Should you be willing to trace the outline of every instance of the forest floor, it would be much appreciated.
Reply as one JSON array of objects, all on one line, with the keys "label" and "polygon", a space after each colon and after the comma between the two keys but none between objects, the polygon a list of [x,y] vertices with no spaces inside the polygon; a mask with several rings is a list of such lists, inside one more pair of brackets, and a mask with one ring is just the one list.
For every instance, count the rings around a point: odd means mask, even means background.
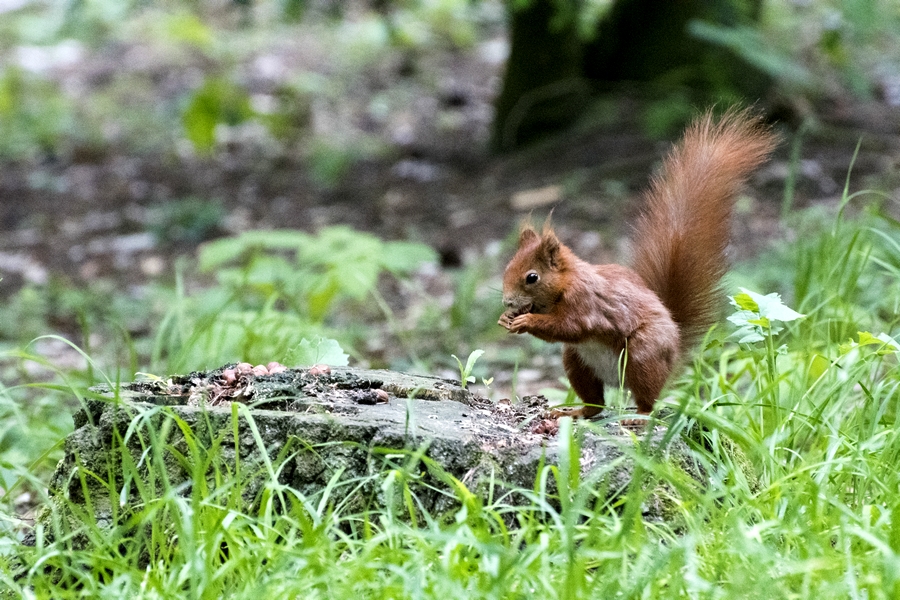
[{"label": "forest floor", "polygon": [[[0,267],[5,279],[1,293],[5,297],[27,282],[41,284],[56,276],[81,285],[103,276],[127,286],[172,273],[171,266],[178,256],[193,253],[200,241],[251,229],[290,228],[313,230],[342,223],[387,239],[414,239],[436,248],[445,267],[459,267],[515,231],[522,219],[533,212],[540,220],[553,208],[553,223],[564,239],[589,261],[610,261],[622,258],[621,242],[639,205],[639,195],[671,142],[651,140],[641,131],[640,124],[626,116],[620,122],[593,130],[564,133],[540,145],[505,156],[490,156],[482,149],[484,132],[472,141],[472,153],[458,155],[435,140],[432,152],[399,150],[394,156],[355,163],[339,184],[329,190],[310,183],[301,161],[261,159],[247,151],[207,159],[119,153],[3,165],[0,175]],[[793,210],[819,204],[834,206],[839,202],[858,139],[863,142],[852,171],[850,191],[875,188],[897,198],[900,181],[900,133],[875,133],[848,127],[805,140],[801,150]],[[784,142],[772,162],[753,177],[735,224],[733,240],[737,257],[751,257],[785,234],[781,224],[785,184],[791,168],[788,143]],[[163,210],[167,202],[188,198],[212,199],[224,211],[221,220],[208,230],[172,239],[150,233],[155,224],[154,210]]]},{"label": "forest floor", "polygon": [[[127,144],[69,144],[64,151],[3,164],[0,173],[0,298],[9,298],[25,285],[41,286],[53,281],[77,288],[103,281],[126,296],[139,294],[148,281],[173,282],[177,257],[194,256],[198,245],[208,239],[252,229],[289,228],[312,230],[341,223],[385,238],[421,241],[440,252],[442,271],[464,267],[482,256],[504,252],[502,244],[530,213],[539,221],[553,208],[553,223],[562,239],[584,258],[597,263],[624,260],[629,223],[639,208],[638,196],[677,133],[661,140],[648,137],[640,117],[645,106],[627,93],[598,100],[589,118],[572,130],[510,155],[495,156],[487,153],[491,110],[501,64],[489,57],[490,39],[469,52],[446,53],[421,62],[411,84],[407,62],[390,54],[352,93],[335,98],[312,122],[348,119],[378,139],[383,151],[354,161],[340,178],[325,184],[310,176],[308,155],[287,149],[269,152],[258,141],[234,137],[206,157],[180,147],[166,151],[135,150]],[[897,212],[900,186],[900,129],[897,110],[873,102],[833,101],[817,109],[817,122],[800,141],[798,154],[792,158],[796,122],[777,125],[785,138],[773,161],[754,176],[738,210],[734,230],[734,256],[745,260],[792,235],[781,216],[812,205],[837,206],[859,140],[850,189],[876,188],[894,199],[891,210]],[[136,54],[141,47],[119,45],[85,55],[50,72],[66,89],[75,89],[82,100],[120,75],[120,57]],[[156,87],[144,103],[170,101],[173,85],[183,92],[185,75],[198,65],[180,63],[177,67],[161,62],[142,67],[155,79],[182,83]],[[367,103],[378,90],[404,88],[405,99],[372,124]],[[60,332],[77,339],[78,321],[54,323]],[[174,215],[173,203],[199,199],[201,204]],[[786,206],[785,189],[792,176],[794,195]],[[294,45],[275,57],[300,69],[288,59]],[[203,212],[213,205],[213,217]]]}]

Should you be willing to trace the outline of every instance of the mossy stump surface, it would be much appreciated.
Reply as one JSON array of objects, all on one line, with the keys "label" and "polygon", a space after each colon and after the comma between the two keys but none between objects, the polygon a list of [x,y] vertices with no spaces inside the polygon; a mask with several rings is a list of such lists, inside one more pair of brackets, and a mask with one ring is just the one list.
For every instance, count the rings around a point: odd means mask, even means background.
[{"label": "mossy stump surface", "polygon": [[[388,469],[406,469],[419,507],[436,516],[459,507],[454,478],[485,502],[495,501],[510,490],[505,502],[516,505],[529,502],[518,490],[533,490],[544,466],[557,465],[565,447],[557,436],[531,432],[547,408],[545,398],[536,395],[515,403],[492,403],[447,380],[386,371],[338,368],[314,376],[309,369],[291,369],[274,375],[245,377],[226,385],[222,368],[159,381],[124,384],[116,391],[104,386],[75,416],[75,429],[65,440],[65,454],[51,480],[50,489],[64,505],[88,505],[100,522],[121,522],[121,516],[167,488],[188,497],[200,482],[206,494],[215,491],[225,473],[238,476],[240,500],[246,510],[256,510],[274,478],[296,498],[311,499],[315,506],[326,493],[346,511],[363,511],[401,499],[385,492],[384,478],[374,476]],[[647,444],[656,460],[668,461],[698,481],[703,475],[679,435],[669,440],[664,427],[656,426],[650,434],[623,429],[616,421],[574,424],[574,437],[580,448],[580,473],[610,497],[623,493],[632,481],[636,445]],[[647,518],[664,520],[667,511],[661,484],[653,483],[646,493],[643,510]],[[546,484],[551,500],[556,488],[554,476],[547,476]]]}]

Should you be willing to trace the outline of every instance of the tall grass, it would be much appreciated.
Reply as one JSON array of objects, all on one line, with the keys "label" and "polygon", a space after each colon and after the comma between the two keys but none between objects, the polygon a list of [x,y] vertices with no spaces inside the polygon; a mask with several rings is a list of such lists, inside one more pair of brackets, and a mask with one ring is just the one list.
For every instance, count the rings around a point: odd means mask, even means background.
[{"label": "tall grass", "polygon": [[[896,422],[900,397],[897,339],[900,248],[897,222],[873,211],[851,221],[840,212],[820,231],[765,259],[765,266],[780,265],[792,275],[781,278],[784,300],[807,317],[789,323],[772,344],[713,343],[671,389],[667,435],[687,440],[706,480],[700,483],[667,463],[639,435],[630,454],[639,475],[612,501],[597,491],[603,484],[577,469],[578,435],[565,421],[558,437],[564,460],[535,474],[534,488],[480,498],[452,477],[422,478],[436,468],[418,453],[386,454],[382,468],[365,477],[345,480],[336,472],[324,489],[306,495],[279,482],[278,473],[291,453],[261,464],[226,460],[228,440],[212,439],[172,417],[155,421],[145,414],[121,435],[116,472],[78,472],[94,481],[69,481],[60,493],[43,498],[46,512],[31,546],[21,543],[23,529],[7,494],[0,548],[0,582],[9,597],[66,598],[420,598],[900,598],[900,441]],[[424,485],[440,485],[457,503],[448,513],[428,512],[418,497]],[[650,488],[666,494],[671,513],[664,523],[644,516]],[[173,483],[163,455],[175,453],[193,483],[187,487]],[[749,268],[748,279],[776,288],[763,269]],[[78,490],[98,488],[104,491],[78,503]],[[176,427],[186,442],[173,445],[169,435]],[[140,436],[140,454],[126,451],[135,436]],[[12,391],[0,389],[3,400],[12,402]],[[103,507],[100,521],[89,508]]]}]

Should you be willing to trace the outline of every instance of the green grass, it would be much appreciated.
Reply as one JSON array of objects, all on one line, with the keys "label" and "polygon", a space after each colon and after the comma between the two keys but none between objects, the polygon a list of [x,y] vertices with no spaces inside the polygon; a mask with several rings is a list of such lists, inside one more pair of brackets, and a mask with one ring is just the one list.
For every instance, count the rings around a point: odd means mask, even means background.
[{"label": "green grass", "polygon": [[[100,522],[61,492],[38,497],[46,512],[33,547],[22,545],[23,528],[12,500],[24,488],[40,495],[59,448],[42,460],[37,446],[50,447],[61,431],[45,424],[46,408],[22,404],[21,388],[0,388],[9,443],[0,446],[6,493],[0,515],[0,585],[11,597],[220,598],[447,598],[896,598],[900,593],[900,442],[897,431],[900,379],[897,350],[886,335],[897,339],[900,249],[897,223],[874,208],[849,221],[842,212],[820,220],[825,226],[798,236],[799,241],[741,269],[746,288],[778,292],[805,318],[788,322],[773,339],[738,345],[713,331],[707,348],[673,387],[666,402],[670,435],[684,437],[709,479],[703,484],[687,479],[638,442],[631,453],[644,476],[613,501],[606,499],[568,463],[536,472],[534,488],[479,501],[461,483],[423,475],[435,469],[413,453],[385,460],[381,469],[362,479],[343,479],[336,472],[325,489],[306,495],[277,481],[284,457],[259,465],[226,462],[228,440],[210,439],[172,418],[155,427],[132,427],[122,436],[141,436],[139,458],[122,450],[118,473],[82,472],[107,490],[90,498],[92,505],[107,507],[112,520]],[[649,484],[662,484],[671,503],[669,522],[647,521],[642,510]],[[438,486],[458,500],[455,508],[439,515],[425,510],[417,498],[424,486]],[[171,483],[162,457],[175,449],[195,484],[185,489]],[[77,406],[80,383],[51,386]],[[175,427],[188,442],[172,445],[168,436]],[[36,445],[30,453],[16,452],[22,439]],[[88,484],[77,480],[67,487],[71,495]],[[123,507],[118,500],[126,494],[137,500]],[[574,443],[564,426],[560,443]]]}]

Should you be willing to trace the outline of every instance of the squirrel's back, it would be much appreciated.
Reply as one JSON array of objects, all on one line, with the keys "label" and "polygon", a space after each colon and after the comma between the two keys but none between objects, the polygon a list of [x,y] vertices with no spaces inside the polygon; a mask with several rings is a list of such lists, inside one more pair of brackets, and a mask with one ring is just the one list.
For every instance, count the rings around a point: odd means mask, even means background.
[{"label": "squirrel's back", "polygon": [[764,162],[776,144],[778,138],[760,120],[747,110],[732,110],[716,120],[709,112],[698,119],[686,130],[682,142],[671,150],[645,196],[645,207],[637,222],[633,239],[634,269],[660,298],[679,327],[682,349],[696,342],[717,319],[722,297],[720,281],[727,268],[725,253],[729,238],[734,200],[751,171]]}]

